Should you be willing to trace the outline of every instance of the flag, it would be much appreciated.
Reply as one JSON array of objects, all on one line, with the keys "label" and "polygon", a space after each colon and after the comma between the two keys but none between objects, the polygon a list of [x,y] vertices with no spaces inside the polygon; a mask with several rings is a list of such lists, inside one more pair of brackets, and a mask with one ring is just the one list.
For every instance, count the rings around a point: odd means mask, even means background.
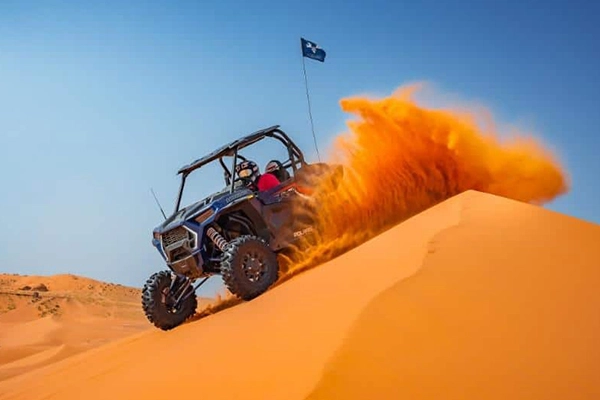
[{"label": "flag", "polygon": [[322,62],[324,62],[326,56],[326,52],[315,43],[307,40],[301,37],[301,45],[303,57],[310,58]]}]

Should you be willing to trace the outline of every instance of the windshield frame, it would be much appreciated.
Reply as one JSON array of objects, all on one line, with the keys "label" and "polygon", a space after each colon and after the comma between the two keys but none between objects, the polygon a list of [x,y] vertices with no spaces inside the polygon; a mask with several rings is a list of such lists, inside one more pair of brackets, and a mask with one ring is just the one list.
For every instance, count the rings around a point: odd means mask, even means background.
[{"label": "windshield frame", "polygon": [[[255,133],[222,147],[220,152],[216,155],[212,153],[186,167],[181,168],[177,174],[181,174],[181,180],[175,207],[174,213],[179,212],[187,178],[191,173],[213,162],[218,161],[223,170],[225,185],[229,187],[229,192],[232,193],[235,189],[235,183],[241,180],[241,178],[232,176],[239,159],[244,161],[248,160],[238,152],[245,148],[258,143],[268,137],[278,140],[287,149],[288,159],[282,163],[285,169],[291,167],[294,175],[298,169],[306,164],[303,153],[288,136],[276,126],[255,132]],[[225,157],[232,157],[231,166],[230,171],[223,159]],[[201,160],[208,159],[204,162]]]}]

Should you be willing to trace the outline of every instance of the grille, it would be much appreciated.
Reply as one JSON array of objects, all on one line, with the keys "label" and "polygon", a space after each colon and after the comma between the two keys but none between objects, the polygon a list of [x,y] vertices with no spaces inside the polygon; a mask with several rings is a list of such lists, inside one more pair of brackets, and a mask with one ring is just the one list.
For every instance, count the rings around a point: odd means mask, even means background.
[{"label": "grille", "polygon": [[191,235],[186,229],[182,227],[178,227],[163,234],[162,237],[163,246],[166,248],[176,242],[186,239],[192,239]]}]

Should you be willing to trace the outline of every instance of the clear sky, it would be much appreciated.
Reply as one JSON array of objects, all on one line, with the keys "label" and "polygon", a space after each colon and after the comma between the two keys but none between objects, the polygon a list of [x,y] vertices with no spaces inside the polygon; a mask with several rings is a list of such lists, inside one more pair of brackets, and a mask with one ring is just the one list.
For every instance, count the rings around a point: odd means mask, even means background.
[{"label": "clear sky", "polygon": [[[183,165],[244,133],[279,123],[305,149],[310,160],[315,161],[306,101],[299,42],[301,36],[318,43],[328,52],[325,63],[306,60],[316,132],[322,147],[346,128],[347,116],[338,108],[340,98],[363,93],[386,95],[402,84],[424,80],[447,92],[488,106],[500,122],[520,124],[533,131],[558,153],[573,179],[571,192],[546,207],[598,223],[600,118],[600,6],[596,2],[510,1],[422,1],[418,2],[370,1],[140,1],[116,2],[7,0],[0,2],[0,170],[1,191],[0,271],[28,274],[72,273],[139,287],[150,274],[165,267],[151,243],[151,231],[162,219],[149,190],[153,187],[167,211],[172,210],[179,181],[175,173]],[[208,176],[206,191],[218,186],[220,177]],[[219,287],[218,277],[206,293]]]}]

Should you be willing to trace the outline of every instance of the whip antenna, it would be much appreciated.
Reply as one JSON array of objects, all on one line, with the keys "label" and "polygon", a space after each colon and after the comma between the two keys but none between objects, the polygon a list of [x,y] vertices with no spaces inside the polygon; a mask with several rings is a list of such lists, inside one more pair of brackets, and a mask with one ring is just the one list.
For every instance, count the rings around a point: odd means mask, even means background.
[{"label": "whip antenna", "polygon": [[166,221],[167,218],[164,211],[161,206],[152,188],[150,189],[157,204],[162,214]]}]

